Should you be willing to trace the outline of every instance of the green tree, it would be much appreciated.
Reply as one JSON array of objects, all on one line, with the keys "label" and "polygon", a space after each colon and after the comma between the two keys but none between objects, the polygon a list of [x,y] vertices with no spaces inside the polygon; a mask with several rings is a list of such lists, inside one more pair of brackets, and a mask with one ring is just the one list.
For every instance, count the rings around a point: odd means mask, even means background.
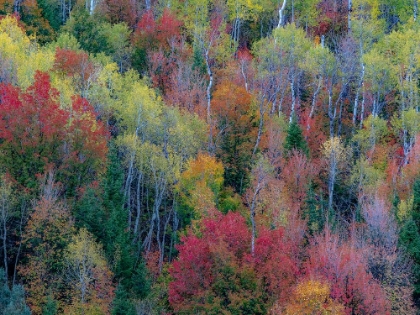
[{"label": "green tree", "polygon": [[284,147],[286,155],[291,153],[291,151],[296,150],[303,152],[308,158],[309,154],[309,149],[306,141],[302,133],[300,126],[297,121],[296,116],[294,115],[291,122],[290,121],[289,127],[287,131],[287,135],[285,140]]},{"label": "green tree", "polygon": [[23,287],[20,285],[13,285],[11,289],[9,287],[6,276],[4,270],[0,268],[0,315],[30,315],[31,313],[29,308],[25,302],[25,293]]},{"label": "green tree", "polygon": [[414,184],[413,189],[413,205],[411,213],[405,220],[402,224],[400,232],[399,239],[400,244],[406,251],[410,257],[413,261],[412,271],[414,278],[414,286],[413,299],[418,308],[420,305],[420,179],[417,179]]}]

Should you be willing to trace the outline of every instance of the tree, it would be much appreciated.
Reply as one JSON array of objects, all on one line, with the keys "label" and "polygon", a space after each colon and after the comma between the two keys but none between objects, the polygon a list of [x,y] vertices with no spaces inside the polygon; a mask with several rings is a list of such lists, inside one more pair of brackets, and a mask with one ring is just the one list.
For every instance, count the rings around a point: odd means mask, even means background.
[{"label": "tree", "polygon": [[244,220],[239,214],[230,213],[215,219],[207,219],[203,221],[204,227],[201,239],[192,234],[183,237],[182,244],[177,247],[180,253],[178,260],[173,263],[170,270],[173,280],[169,285],[169,301],[176,312],[188,314],[194,314],[198,312],[207,313],[218,313],[222,312],[248,314],[265,314],[261,294],[258,290],[258,281],[254,272],[241,263],[249,251],[249,247],[245,241],[250,236]]},{"label": "tree", "polygon": [[51,171],[44,179],[42,194],[29,217],[22,239],[25,255],[19,268],[19,274],[22,276],[27,287],[27,300],[33,314],[37,314],[41,315],[49,299],[58,300],[62,300],[66,297],[61,296],[61,291],[64,284],[61,273],[64,266],[64,254],[73,230],[73,222],[68,208],[63,202],[58,200],[59,189],[59,185],[54,182],[54,176]]},{"label": "tree", "polygon": [[291,151],[296,150],[300,151],[306,155],[307,156],[309,156],[309,149],[307,144],[303,136],[302,131],[297,121],[296,116],[294,116],[291,122],[287,131],[287,134],[284,145],[285,152],[285,156],[287,156]]},{"label": "tree", "polygon": [[30,309],[25,303],[25,291],[21,285],[14,285],[10,290],[8,283],[4,270],[0,268],[0,315],[30,315],[31,313]]},{"label": "tree", "polygon": [[336,181],[337,174],[338,174],[342,165],[346,160],[348,152],[343,145],[339,137],[334,137],[326,141],[323,145],[323,152],[328,161],[329,165],[328,174],[329,174],[328,181],[328,195],[329,197],[328,202],[328,206],[331,211],[332,207],[333,201],[334,188]]},{"label": "tree", "polygon": [[358,249],[355,243],[350,241],[346,242],[342,242],[338,235],[332,234],[328,226],[321,235],[315,237],[309,250],[309,259],[306,266],[306,273],[309,277],[325,279],[331,286],[331,298],[338,303],[344,305],[346,314],[390,314],[390,303],[386,298],[385,294],[378,281],[374,279],[371,273],[367,271],[366,259],[364,259],[362,249]]},{"label": "tree", "polygon": [[79,97],[74,97],[70,109],[62,109],[57,102],[59,95],[58,91],[51,86],[49,74],[37,72],[35,76],[35,82],[24,93],[18,88],[8,85],[0,84],[1,96],[0,137],[3,141],[0,145],[0,163],[20,185],[28,189],[32,193],[36,192],[37,182],[35,174],[43,174],[50,168],[56,170],[56,179],[66,184],[66,188],[70,194],[85,181],[89,181],[92,174],[101,169],[106,156],[107,148],[106,140],[107,132],[102,123],[96,120],[96,116],[91,106],[86,100]]},{"label": "tree", "polygon": [[12,185],[10,181],[6,175],[1,175],[0,178],[0,236],[2,243],[3,269],[7,280],[8,274],[8,268],[9,264],[8,253],[8,248],[10,228],[10,221],[14,215],[15,197],[13,194]]},{"label": "tree", "polygon": [[292,296],[286,307],[284,314],[290,315],[295,314],[310,315],[314,314],[325,315],[329,314],[344,315],[344,306],[331,299],[330,295],[331,293],[331,289],[329,284],[325,282],[316,280],[304,280],[295,287]]},{"label": "tree", "polygon": [[109,313],[112,300],[114,296],[114,287],[112,283],[113,276],[107,265],[100,245],[96,243],[93,237],[86,229],[82,228],[73,238],[71,243],[67,247],[65,255],[65,272],[70,289],[71,305],[67,306],[65,311],[69,314],[95,314],[100,313],[105,314]]},{"label": "tree", "polygon": [[224,183],[223,172],[224,172],[222,163],[217,161],[215,158],[202,153],[199,153],[196,159],[189,162],[185,171],[181,174],[179,183],[177,184],[176,189],[180,194],[181,202],[191,210],[182,215],[182,219],[186,221],[183,225],[188,224],[190,220],[200,220],[211,215],[214,210],[216,209],[220,199],[220,194]]},{"label": "tree", "polygon": [[200,237],[191,232],[181,238],[181,243],[178,247],[179,255],[177,260],[173,262],[169,270],[173,280],[169,283],[169,302],[176,312],[188,314],[204,313],[253,314],[265,314],[268,306],[278,299],[283,301],[289,293],[290,286],[294,283],[298,269],[291,256],[292,251],[281,229],[275,230],[262,230],[255,242],[255,255],[251,255],[249,240],[251,235],[243,217],[236,213],[231,212],[226,215],[220,215],[211,219],[203,220],[203,227]]}]

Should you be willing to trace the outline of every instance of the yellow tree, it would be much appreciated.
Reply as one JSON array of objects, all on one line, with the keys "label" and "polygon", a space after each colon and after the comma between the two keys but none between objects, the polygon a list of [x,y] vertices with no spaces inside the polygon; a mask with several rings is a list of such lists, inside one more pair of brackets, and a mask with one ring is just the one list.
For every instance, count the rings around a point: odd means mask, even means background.
[{"label": "yellow tree", "polygon": [[332,137],[324,143],[322,147],[323,153],[327,160],[329,169],[328,170],[329,174],[328,181],[328,191],[329,197],[328,206],[330,210],[332,209],[333,197],[334,192],[334,188],[338,174],[342,168],[343,164],[347,159],[348,155],[348,150],[344,146],[344,145],[339,137]]},{"label": "yellow tree", "polygon": [[242,21],[251,20],[255,21],[258,17],[258,14],[262,12],[263,8],[262,4],[260,0],[227,0],[227,6],[229,10],[230,19],[234,21],[233,23],[232,36],[234,41],[238,43],[240,36],[240,29]]},{"label": "yellow tree", "polygon": [[95,242],[94,237],[83,227],[73,239],[69,245],[65,254],[65,272],[71,291],[71,304],[65,308],[65,314],[83,314],[87,315],[110,314],[110,306],[114,296],[114,287],[112,283],[112,273],[109,268],[103,254],[101,246]]},{"label": "yellow tree", "polygon": [[[22,88],[25,89],[31,85],[34,79],[34,75],[37,70],[44,71],[48,71],[52,67],[54,60],[54,53],[50,50],[38,47],[36,43],[32,42],[18,24],[16,18],[9,16],[7,16],[0,20],[0,61],[0,79],[18,85]],[[6,67],[6,72],[7,76],[2,75],[3,69],[3,59]]]},{"label": "yellow tree", "polygon": [[176,188],[180,195],[181,200],[184,204],[192,209],[192,218],[199,219],[209,215],[211,210],[216,208],[218,202],[218,198],[224,182],[223,173],[224,173],[223,164],[207,154],[200,153],[197,158],[188,162],[187,169],[182,174]]},{"label": "yellow tree", "polygon": [[27,293],[27,301],[34,315],[42,314],[43,308],[47,302],[48,297],[52,297],[56,300],[60,300],[62,291],[59,289],[63,284],[61,272],[63,267],[63,262],[64,252],[73,231],[73,221],[70,216],[70,211],[63,202],[58,200],[58,187],[54,180],[53,174],[51,171],[48,176],[45,176],[46,181],[43,185],[43,192],[30,215],[22,239],[25,256],[22,263],[19,267],[19,274],[23,277]]},{"label": "yellow tree", "polygon": [[297,285],[289,302],[286,307],[285,312],[280,314],[289,315],[293,315],[297,314],[302,315],[345,315],[344,306],[331,299],[330,294],[330,286],[324,282],[316,280],[305,280]]}]

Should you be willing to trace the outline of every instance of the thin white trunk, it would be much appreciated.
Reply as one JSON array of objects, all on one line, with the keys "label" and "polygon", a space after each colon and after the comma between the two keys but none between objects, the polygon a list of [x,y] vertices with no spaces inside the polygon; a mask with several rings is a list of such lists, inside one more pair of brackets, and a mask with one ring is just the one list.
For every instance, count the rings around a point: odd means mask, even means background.
[{"label": "thin white trunk", "polygon": [[352,0],[348,0],[348,31],[352,30],[351,29],[351,18],[352,4]]},{"label": "thin white trunk", "polygon": [[140,220],[141,216],[141,197],[140,199],[141,192],[141,188],[143,180],[143,173],[139,171],[137,186],[137,192],[136,196],[137,202],[137,210],[135,222],[134,231],[134,235],[137,235]]},{"label": "thin white trunk", "polygon": [[264,117],[265,111],[264,104],[264,100],[263,98],[260,102],[260,106],[259,110],[260,114],[260,119],[257,137],[256,143],[254,147],[252,155],[254,156],[259,146],[260,141],[262,136],[264,123]]},{"label": "thin white trunk", "polygon": [[91,16],[94,12],[95,6],[95,3],[96,5],[95,0],[90,0],[90,4],[89,13]]},{"label": "thin white trunk", "polygon": [[317,87],[315,91],[314,92],[312,99],[311,112],[310,110],[309,118],[307,124],[307,130],[310,130],[310,120],[313,116],[315,111],[316,101],[318,95],[321,89],[323,78],[321,75],[319,78]]},{"label": "thin white trunk", "polygon": [[205,58],[207,73],[209,77],[209,80],[206,91],[207,105],[207,122],[209,125],[210,130],[209,135],[209,142],[208,144],[209,152],[213,152],[213,129],[211,119],[211,90],[213,85],[213,81],[214,79],[212,70],[210,64],[209,49],[205,49]]},{"label": "thin white trunk", "polygon": [[295,115],[296,98],[294,84],[294,79],[292,79],[292,81],[290,83],[291,92],[292,96],[292,102],[290,115],[289,119],[289,123],[291,123],[293,118],[294,113]]},{"label": "thin white trunk", "polygon": [[284,11],[286,6],[287,0],[284,0],[282,5],[279,9],[279,20],[277,28],[279,28],[283,25]]}]

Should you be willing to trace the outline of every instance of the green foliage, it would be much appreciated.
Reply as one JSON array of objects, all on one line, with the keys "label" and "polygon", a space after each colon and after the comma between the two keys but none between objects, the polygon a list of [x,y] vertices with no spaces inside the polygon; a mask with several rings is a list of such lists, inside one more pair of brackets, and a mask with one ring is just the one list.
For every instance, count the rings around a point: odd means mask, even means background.
[{"label": "green foliage", "polygon": [[53,30],[57,32],[59,29],[62,23],[62,15],[60,11],[60,5],[59,1],[55,0],[39,0],[37,1],[38,5],[42,11],[43,16],[49,23]]},{"label": "green foliage", "polygon": [[55,300],[54,300],[52,296],[48,296],[45,306],[44,305],[42,315],[56,315],[58,310],[58,302]]},{"label": "green foliage", "polygon": [[286,155],[291,153],[291,151],[296,150],[300,151],[306,155],[308,158],[309,154],[309,149],[305,139],[304,139],[301,128],[300,127],[295,116],[293,116],[288,128],[287,133],[286,139],[285,140],[284,147]]},{"label": "green foliage", "polygon": [[13,285],[11,290],[9,287],[4,270],[0,268],[0,315],[30,315],[31,313],[29,308],[25,302],[25,293],[23,287],[20,285]]},{"label": "green foliage", "polygon": [[324,206],[321,201],[317,197],[314,190],[314,186],[313,184],[309,187],[305,203],[305,207],[303,213],[303,218],[307,220],[307,224],[308,226],[309,232],[313,235],[320,232],[324,229],[325,219],[325,211]]},{"label": "green foliage", "polygon": [[114,315],[136,315],[136,311],[130,295],[121,284],[117,288],[115,297],[113,303],[113,308],[111,314]]},{"label": "green foliage", "polygon": [[418,179],[414,182],[413,189],[413,206],[412,215],[413,219],[419,230],[420,232],[420,179]]},{"label": "green foliage", "polygon": [[92,53],[99,53],[107,50],[107,46],[106,39],[103,35],[101,31],[104,23],[101,18],[95,15],[91,15],[83,8],[75,8],[72,13],[65,26],[64,25],[64,30],[68,32],[74,36],[78,41],[82,49]]},{"label": "green foliage", "polygon": [[124,197],[122,191],[124,180],[124,173],[117,152],[115,145],[111,143],[108,159],[108,165],[106,173],[98,188],[90,187],[89,186],[81,199],[76,206],[75,217],[77,226],[84,227],[96,237],[103,245],[106,257],[110,263],[113,272],[123,287],[124,292],[129,292],[129,297],[143,297],[148,293],[149,284],[144,264],[137,260],[135,247],[132,242],[130,235],[127,231],[127,211],[124,207]]},{"label": "green foliage", "polygon": [[400,231],[399,240],[400,244],[406,251],[410,257],[413,261],[413,265],[412,269],[414,278],[414,288],[413,297],[416,305],[420,305],[420,236],[420,179],[417,179],[414,184],[413,191],[413,201],[412,218],[408,218],[403,224]]}]

